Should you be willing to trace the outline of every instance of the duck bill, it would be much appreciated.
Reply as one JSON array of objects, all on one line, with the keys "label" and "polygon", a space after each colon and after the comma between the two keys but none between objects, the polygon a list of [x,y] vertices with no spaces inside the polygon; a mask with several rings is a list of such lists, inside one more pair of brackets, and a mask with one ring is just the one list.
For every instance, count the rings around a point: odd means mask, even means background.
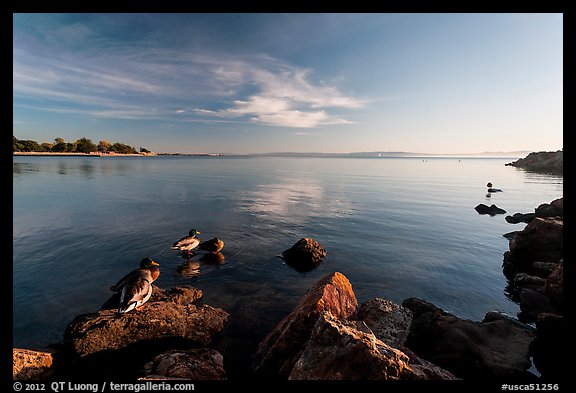
[{"label": "duck bill", "polygon": [[150,263],[154,266],[159,266],[159,263],[153,261]]}]

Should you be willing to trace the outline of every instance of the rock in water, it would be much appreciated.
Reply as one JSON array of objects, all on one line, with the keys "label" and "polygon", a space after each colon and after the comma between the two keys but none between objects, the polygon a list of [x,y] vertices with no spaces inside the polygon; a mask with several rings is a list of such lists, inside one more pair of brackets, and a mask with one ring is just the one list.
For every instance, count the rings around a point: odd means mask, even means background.
[{"label": "rock in water", "polygon": [[316,240],[309,238],[302,238],[289,249],[285,250],[282,254],[287,263],[295,268],[295,269],[303,271],[309,271],[316,267],[326,255],[326,251],[322,245]]},{"label": "rock in water", "polygon": [[490,206],[488,206],[484,204],[480,204],[475,207],[475,210],[480,214],[488,214],[492,216],[496,215],[497,214],[503,214],[507,212],[493,204]]},{"label": "rock in water", "polygon": [[412,298],[403,302],[403,306],[412,309],[414,318],[407,344],[417,355],[441,367],[466,380],[479,380],[501,378],[528,378],[527,370],[531,366],[529,346],[535,335],[530,327],[523,327],[522,323],[509,321],[503,318],[494,318],[492,314],[483,323],[459,318],[423,301],[419,304],[418,299]]},{"label": "rock in water", "polygon": [[521,231],[517,232],[515,236],[509,241],[509,250],[504,253],[503,271],[507,278],[512,279],[517,273],[525,271],[530,273],[530,268],[534,262],[557,262],[563,258],[563,218],[542,218],[536,217]]},{"label": "rock in water", "polygon": [[304,348],[305,344],[309,339],[313,328],[320,315],[324,311],[328,311],[335,317],[344,319],[356,313],[358,303],[350,283],[346,277],[338,272],[334,272],[319,280],[306,294],[291,313],[278,324],[264,339],[259,346],[255,361],[255,371],[265,377],[287,379]]},{"label": "rock in water", "polygon": [[78,357],[83,358],[96,354],[110,352],[139,344],[144,348],[154,342],[161,342],[162,340],[177,339],[205,345],[211,341],[213,335],[221,330],[229,315],[224,310],[207,305],[197,306],[192,303],[202,297],[202,292],[196,288],[177,287],[166,291],[154,286],[154,293],[141,311],[128,313],[118,316],[115,310],[102,310],[96,313],[86,314],[76,317],[68,326],[64,334],[64,342]]},{"label": "rock in water", "polygon": [[[276,379],[307,380],[406,380],[457,379],[453,374],[414,355],[409,355],[378,338],[363,320],[355,320],[356,316],[357,302],[349,281],[341,274],[336,272],[328,275],[318,282],[304,297],[292,312],[278,324],[260,345],[254,365],[257,377]],[[404,316],[399,305],[382,304],[386,300],[380,299],[365,307],[364,317],[390,340],[398,332],[394,327],[405,326]],[[394,323],[390,320],[395,315],[401,316],[400,321]],[[386,318],[382,321],[377,321],[380,315]]]}]

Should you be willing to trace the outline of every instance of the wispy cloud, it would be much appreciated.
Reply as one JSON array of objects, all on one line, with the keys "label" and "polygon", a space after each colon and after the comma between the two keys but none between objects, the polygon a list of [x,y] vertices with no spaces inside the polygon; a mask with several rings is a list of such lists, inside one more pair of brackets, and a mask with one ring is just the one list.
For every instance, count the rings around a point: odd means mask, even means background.
[{"label": "wispy cloud", "polygon": [[[366,102],[341,92],[334,84],[315,82],[312,71],[263,54],[251,55],[228,55],[205,52],[190,52],[144,46],[117,46],[75,49],[44,47],[38,42],[32,45],[16,46],[13,55],[13,96],[44,110],[81,113],[95,118],[158,119],[178,122],[232,120],[270,126],[309,128],[326,125],[351,123],[336,112],[360,107]],[[89,35],[88,29],[76,24],[72,29]],[[56,41],[46,38],[45,42],[52,43]]]}]

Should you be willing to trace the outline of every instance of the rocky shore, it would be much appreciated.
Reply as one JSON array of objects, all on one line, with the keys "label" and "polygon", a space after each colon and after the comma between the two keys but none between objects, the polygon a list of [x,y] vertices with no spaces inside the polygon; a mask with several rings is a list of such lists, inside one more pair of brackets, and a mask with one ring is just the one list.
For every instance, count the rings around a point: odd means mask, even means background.
[{"label": "rocky shore", "polygon": [[[475,382],[502,381],[516,383],[555,382],[562,377],[566,367],[562,355],[567,355],[563,295],[563,198],[535,208],[534,216],[526,212],[528,223],[524,229],[507,234],[510,249],[504,253],[502,271],[509,280],[508,292],[520,305],[519,319],[489,311],[481,321],[462,319],[422,299],[407,298],[400,305],[378,296],[359,305],[350,280],[340,272],[329,273],[308,290],[293,309],[262,339],[255,353],[246,354],[252,361],[247,379],[256,381],[319,380],[448,381],[462,380]],[[101,310],[75,317],[64,330],[62,342],[48,351],[13,348],[13,379],[53,379],[112,378],[154,380],[226,380],[231,373],[222,352],[214,345],[232,315],[224,310],[202,303],[202,291],[193,287],[155,288],[153,295],[143,310],[119,315],[113,310],[114,298],[107,301]],[[296,269],[307,271],[321,262],[327,251],[315,240],[305,237],[283,253],[288,264]]]},{"label": "rocky shore", "polygon": [[533,152],[524,158],[519,159],[505,165],[521,168],[529,171],[550,174],[554,174],[563,175],[563,150],[559,150],[555,152]]}]

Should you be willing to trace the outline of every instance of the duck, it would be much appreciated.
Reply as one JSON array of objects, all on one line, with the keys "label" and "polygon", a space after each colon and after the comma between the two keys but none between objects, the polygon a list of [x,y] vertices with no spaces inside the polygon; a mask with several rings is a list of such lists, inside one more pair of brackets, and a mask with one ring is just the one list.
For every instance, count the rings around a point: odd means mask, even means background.
[{"label": "duck", "polygon": [[153,290],[152,283],[160,276],[159,264],[148,257],[141,260],[139,267],[126,275],[118,281],[118,283],[111,287],[112,291],[120,293],[120,299],[117,311],[120,314],[126,313],[134,309],[140,310],[144,304],[150,299]]},{"label": "duck", "polygon": [[502,192],[502,190],[501,189],[493,188],[493,184],[490,182],[488,182],[487,185],[488,189],[487,192],[489,193],[498,192]]},{"label": "duck", "polygon": [[195,248],[199,245],[201,241],[196,235],[202,233],[195,229],[190,229],[188,236],[183,237],[174,243],[170,248],[177,250],[186,251],[189,255],[191,250]]},{"label": "duck", "polygon": [[220,252],[224,246],[224,242],[217,237],[214,237],[214,238],[206,241],[199,244],[199,249],[207,251],[213,254],[216,254]]}]

